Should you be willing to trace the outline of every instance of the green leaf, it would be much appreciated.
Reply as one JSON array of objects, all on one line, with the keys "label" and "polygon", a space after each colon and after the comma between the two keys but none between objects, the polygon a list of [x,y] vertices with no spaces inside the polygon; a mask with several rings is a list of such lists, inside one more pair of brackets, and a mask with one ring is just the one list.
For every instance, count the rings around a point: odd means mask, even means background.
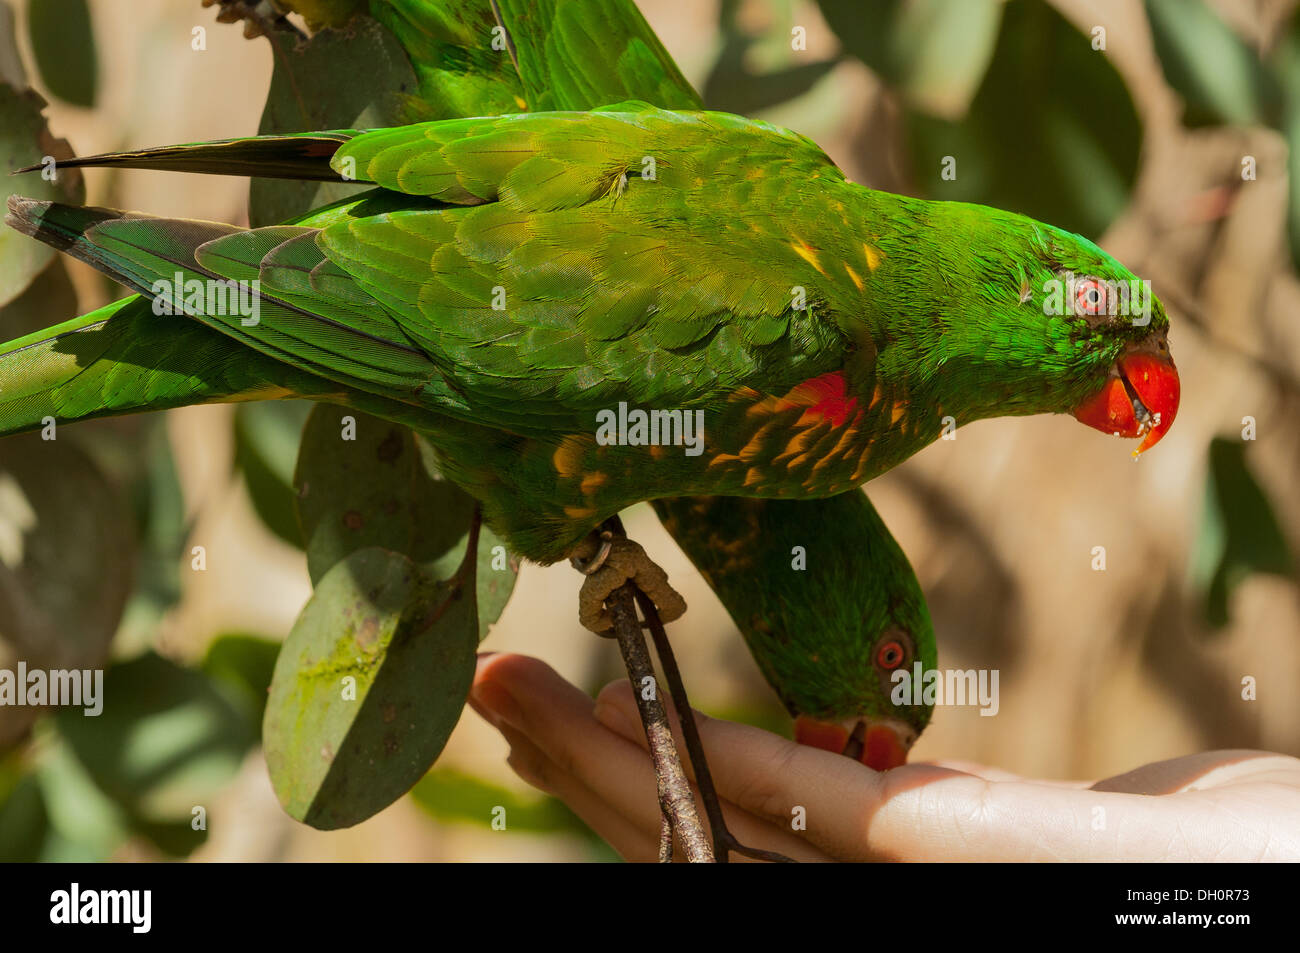
[{"label": "green leaf", "polygon": [[[0,168],[7,171],[42,163],[45,157],[70,158],[73,154],[67,141],[51,137],[42,112],[46,102],[32,90],[18,90],[5,83],[0,83]],[[7,304],[21,294],[36,276],[42,272],[54,257],[54,249],[11,228],[2,228],[0,232],[0,306]],[[58,170],[56,181],[50,182],[42,172],[32,172],[17,176],[4,175],[1,203],[14,194],[35,199],[81,204],[84,197],[82,178],[78,170]]]},{"label": "green leaf", "polygon": [[[58,431],[57,439],[43,440],[40,433],[12,436],[0,442],[0,667],[16,658],[25,660],[30,668],[95,668],[104,660],[130,590],[134,547],[131,511],[123,494],[66,435]],[[0,707],[0,746],[25,731],[36,712],[29,708]]]},{"label": "green leaf", "polygon": [[53,260],[35,276],[25,290],[0,308],[0,335],[9,340],[43,329],[54,321],[78,313],[78,298],[61,256]]},{"label": "green leaf", "polygon": [[181,567],[190,527],[164,415],[140,415],[78,422],[77,426],[62,432],[84,449],[115,485],[122,487],[132,504],[135,526],[135,585],[114,640],[118,656],[138,653],[151,645],[163,615],[181,598]]},{"label": "green leaf", "polygon": [[[1098,236],[1126,205],[1136,174],[1143,130],[1125,84],[1103,52],[1092,50],[1092,41],[1041,0],[1015,0],[1005,6],[1002,28],[991,64],[965,118],[950,122],[909,110],[907,116],[909,149],[915,182],[932,198],[974,202],[1011,209],[1085,235]],[[946,156],[955,159],[955,179],[940,178]]]},{"label": "green leaf", "polygon": [[715,64],[705,82],[702,95],[708,109],[751,115],[775,107],[805,94],[833,70],[836,63],[830,60],[798,65],[766,73],[753,73],[739,61],[728,61],[720,59]]},{"label": "green leaf", "polygon": [[559,800],[547,797],[523,797],[506,789],[453,769],[435,769],[424,776],[411,791],[414,800],[425,811],[440,821],[461,822],[490,827],[496,817],[500,817],[505,830],[534,833],[575,833],[592,836],[590,829]]},{"label": "green leaf", "polygon": [[297,518],[292,480],[304,425],[314,405],[311,401],[293,400],[244,402],[237,406],[234,419],[235,465],[241,470],[254,508],[262,522],[279,538],[298,548],[303,548],[303,537]]},{"label": "green leaf", "polygon": [[993,56],[1003,4],[995,0],[876,0],[865,15],[860,0],[817,0],[824,17],[848,52],[862,60],[887,83],[899,91],[908,105],[948,117],[957,117],[965,110],[986,71]]},{"label": "green leaf", "polygon": [[[354,411],[323,404],[315,406],[303,430],[303,439],[294,481],[299,519],[306,544],[309,574],[315,583],[348,554],[375,545],[408,556],[433,578],[449,578],[461,561],[476,503],[473,498],[440,475],[436,454],[428,443],[400,425]],[[507,558],[503,542],[485,528],[479,541],[477,591],[482,632],[498,618],[512,592],[518,563]]]},{"label": "green leaf", "polygon": [[1145,0],[1157,55],[1167,81],[1185,102],[1184,123],[1193,127],[1215,124],[1235,124],[1250,125],[1270,121],[1278,107],[1278,88],[1257,55],[1203,0]]},{"label": "green leaf", "polygon": [[1288,576],[1294,573],[1294,562],[1291,551],[1267,494],[1251,471],[1246,459],[1246,444],[1239,439],[1215,437],[1209,446],[1209,468],[1203,524],[1193,552],[1191,571],[1192,583],[1204,593],[1206,619],[1213,627],[1221,627],[1229,621],[1231,596],[1234,589],[1252,573],[1265,573]]},{"label": "green leaf", "polygon": [[1296,10],[1272,57],[1272,64],[1281,86],[1283,99],[1280,127],[1288,145],[1287,172],[1289,189],[1288,204],[1288,230],[1293,267],[1300,274],[1300,9]]},{"label": "green leaf", "polygon": [[349,19],[365,9],[368,0],[280,0],[280,5],[283,9],[301,14],[311,30],[315,31],[325,27],[336,27],[346,23]]},{"label": "green leaf", "polygon": [[[519,570],[518,558],[509,556],[505,542],[487,527],[481,526],[478,547],[476,577],[476,594],[479,629],[478,637],[480,642],[485,639],[492,624],[497,621],[511,598]],[[432,574],[438,578],[447,578],[459,564],[463,557],[467,538],[462,538],[454,547],[433,563]]]},{"label": "green leaf", "polygon": [[0,0],[0,84],[6,84],[12,87],[23,89],[28,87],[27,74],[16,44],[15,17],[9,0]]},{"label": "green leaf", "polygon": [[[271,85],[258,134],[400,125],[403,121],[403,97],[416,92],[416,79],[406,55],[396,38],[376,20],[358,16],[340,30],[324,29],[302,44],[291,32],[277,31],[268,36],[276,60]],[[285,221],[366,188],[343,182],[325,183],[254,179],[250,187],[250,215],[252,226],[270,225]]]},{"label": "green leaf", "polygon": [[59,708],[56,719],[59,731],[99,789],[121,809],[132,829],[144,834],[169,853],[184,854],[206,839],[206,831],[191,829],[194,807],[205,807],[210,819],[214,794],[233,777],[256,739],[255,725],[202,672],[182,667],[149,651],[139,657],[112,666],[104,673],[102,713],[90,717],[79,708]]},{"label": "green leaf", "polygon": [[702,87],[702,97],[708,109],[751,115],[787,102],[807,93],[838,64],[835,59],[813,62],[799,62],[783,39],[778,51],[781,56],[780,64],[768,69],[757,68],[752,61],[757,38],[741,29],[736,22],[739,5],[736,0],[724,0],[719,9],[719,31],[723,38],[722,48]]},{"label": "green leaf", "polygon": [[478,628],[473,599],[453,598],[450,585],[432,582],[411,560],[400,554],[373,547],[353,552],[322,578],[287,640],[276,666],[262,732],[268,767],[280,803],[291,816],[318,829],[335,829],[359,823],[395,801],[423,776],[443,748],[463,709],[474,671]]},{"label": "green leaf", "polygon": [[86,0],[28,0],[28,28],[32,48],[41,77],[49,91],[59,98],[74,105],[89,108],[95,106],[97,77],[97,57],[91,20]]},{"label": "green leaf", "polygon": [[220,635],[210,644],[199,668],[217,685],[227,691],[228,696],[245,711],[248,718],[260,733],[270,686],[281,643],[254,635],[229,633]]},{"label": "green leaf", "polygon": [[123,811],[100,790],[65,740],[59,734],[51,718],[37,724],[34,730],[36,759],[35,775],[40,785],[50,826],[49,836],[42,848],[42,860],[58,862],[100,862],[105,860],[129,838],[127,821]]},{"label": "green leaf", "polygon": [[49,820],[39,783],[33,774],[23,775],[7,792],[0,792],[0,863],[35,862],[41,859],[43,848],[49,833]]}]

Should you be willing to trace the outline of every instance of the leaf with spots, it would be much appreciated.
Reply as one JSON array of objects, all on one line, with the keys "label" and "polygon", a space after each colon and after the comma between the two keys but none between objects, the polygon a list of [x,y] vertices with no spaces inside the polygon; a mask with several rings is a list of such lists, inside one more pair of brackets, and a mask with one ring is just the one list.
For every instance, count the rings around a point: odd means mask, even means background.
[{"label": "leaf with spots", "polygon": [[[277,796],[289,815],[320,830],[356,825],[390,804],[422,778],[443,748],[462,711],[474,671],[478,626],[474,600],[458,596],[453,584],[435,582],[404,555],[374,546],[352,552],[323,576],[285,643],[275,668],[263,728],[267,764]],[[466,564],[466,581],[472,584],[473,564]]]},{"label": "leaf with spots", "polygon": [[[440,475],[436,454],[425,441],[403,426],[355,411],[327,405],[317,405],[306,422],[294,483],[298,515],[307,552],[309,574],[316,585],[336,563],[361,548],[377,546],[406,555],[434,578],[449,578],[463,558],[475,505],[474,499]],[[499,616],[513,590],[518,565],[506,556],[503,542],[485,527],[479,538],[477,597],[482,636]]]}]

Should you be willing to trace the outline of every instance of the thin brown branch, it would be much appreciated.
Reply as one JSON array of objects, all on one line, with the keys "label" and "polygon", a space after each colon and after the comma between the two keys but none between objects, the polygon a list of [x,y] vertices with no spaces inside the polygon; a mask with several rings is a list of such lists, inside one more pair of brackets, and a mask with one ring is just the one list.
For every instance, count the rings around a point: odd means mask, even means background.
[{"label": "thin brown branch", "polygon": [[[691,789],[678,755],[666,712],[656,690],[645,691],[645,686],[657,686],[635,605],[636,587],[629,582],[615,590],[606,603],[614,622],[614,631],[633,689],[655,768],[660,806],[672,833],[679,839],[687,862],[713,862],[714,855],[698,815]],[[671,836],[667,847],[661,842],[659,855],[661,860],[671,858]]]},{"label": "thin brown branch", "polygon": [[727,863],[730,851],[769,862],[795,862],[790,858],[776,852],[745,846],[734,837],[727,827],[699,733],[675,657],[665,629],[652,600],[638,589],[635,597],[650,630],[679,720],[683,737],[713,835],[713,845],[717,863]]}]

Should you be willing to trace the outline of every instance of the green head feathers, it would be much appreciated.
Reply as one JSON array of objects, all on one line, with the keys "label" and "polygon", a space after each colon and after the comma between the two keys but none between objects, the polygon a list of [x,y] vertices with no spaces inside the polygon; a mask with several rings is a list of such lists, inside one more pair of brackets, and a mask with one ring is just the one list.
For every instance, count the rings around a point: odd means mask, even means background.
[{"label": "green head feathers", "polygon": [[814,503],[709,497],[655,500],[655,512],[727,608],[765,676],[792,716],[844,728],[847,739],[854,723],[898,723],[906,747],[930,721],[932,705],[894,704],[897,672],[913,675],[915,662],[926,672],[937,667],[936,640],[921,588],[908,561],[864,493],[855,491]]}]

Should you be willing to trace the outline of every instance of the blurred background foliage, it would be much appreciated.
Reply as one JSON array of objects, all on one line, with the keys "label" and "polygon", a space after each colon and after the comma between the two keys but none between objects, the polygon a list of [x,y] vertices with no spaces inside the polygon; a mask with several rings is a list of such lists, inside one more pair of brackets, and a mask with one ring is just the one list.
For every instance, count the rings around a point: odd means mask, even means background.
[{"label": "blurred background foliage", "polygon": [[[1300,595],[1294,549],[1300,534],[1300,281],[1300,13],[1294,0],[641,0],[640,7],[710,106],[762,117],[812,136],[856,179],[876,188],[1017,209],[1092,237],[1153,284],[1169,309],[1185,393],[1178,426],[1136,469],[1119,445],[1061,420],[982,421],[867,487],[916,568],[934,615],[943,667],[1002,670],[1000,717],[945,708],[917,747],[916,758],[954,756],[1047,777],[1095,777],[1207,747],[1257,747],[1300,755]],[[39,434],[0,441],[0,667],[106,668],[104,714],[0,707],[0,859],[613,859],[564,806],[521,785],[503,764],[504,743],[475,717],[462,718],[439,765],[393,806],[347,832],[321,833],[291,822],[270,790],[260,735],[275,658],[316,580],[342,553],[308,572],[314,541],[302,539],[295,471],[311,404],[280,401],[81,423],[38,448]],[[244,37],[194,2],[138,0],[127,17],[113,0],[0,0],[0,159],[9,169],[54,155],[291,129],[402,122],[404,102],[391,94],[416,82],[394,39],[355,2],[300,2],[292,19],[311,42]],[[674,638],[696,705],[714,714],[786,732],[789,726],[721,608],[643,506],[629,513],[629,531],[663,562],[692,605]],[[225,221],[279,222],[327,198],[315,185],[246,182],[103,170],[87,182],[4,179],[6,191]],[[620,672],[616,651],[578,628],[572,607],[578,579],[565,567],[527,567],[498,623],[509,588],[494,594],[487,647],[537,654],[592,692]],[[9,339],[99,305],[120,292],[98,276],[7,230],[0,234],[0,334]],[[294,98],[296,78],[330,94]],[[1096,545],[1107,548],[1106,572],[1092,570]],[[1244,679],[1257,684],[1258,700],[1242,700]]]}]

